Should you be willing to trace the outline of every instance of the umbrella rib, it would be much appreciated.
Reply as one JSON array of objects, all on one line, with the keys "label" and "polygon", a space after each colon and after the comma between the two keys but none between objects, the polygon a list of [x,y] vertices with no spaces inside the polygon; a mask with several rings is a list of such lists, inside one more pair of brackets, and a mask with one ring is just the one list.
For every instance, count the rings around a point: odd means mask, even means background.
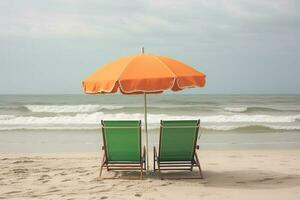
[{"label": "umbrella rib", "polygon": [[160,62],[163,66],[165,68],[170,72],[172,73],[174,78],[176,78],[176,74],[171,70],[167,64],[163,62],[158,58],[154,55],[148,55],[154,58]]},{"label": "umbrella rib", "polygon": [[[171,70],[167,64],[162,61],[157,57],[154,55],[149,55],[159,61],[163,66],[165,68],[173,74],[173,79],[174,77],[172,86],[167,89],[169,89],[174,88],[172,87],[176,84],[174,83],[177,82],[177,75]],[[177,84],[178,86],[178,83]]]},{"label": "umbrella rib", "polygon": [[[163,67],[167,69],[167,70],[173,74],[173,83],[171,87],[170,87],[166,89],[171,89],[174,85],[176,81],[176,74],[170,69],[169,69],[168,65],[163,62],[158,58],[154,55],[147,54],[147,55],[152,57],[157,60],[158,60],[158,62],[162,64]],[[132,58],[127,64],[127,65],[124,66],[124,68],[120,74],[120,76],[118,80],[117,81],[119,84],[120,91],[121,90],[125,92],[130,92],[124,90],[120,81],[120,77],[121,77],[125,69],[133,60],[136,56]],[[136,90],[133,92],[145,92],[145,90]],[[160,89],[159,91],[161,91]],[[151,91],[152,93],[152,90]]]},{"label": "umbrella rib", "polygon": [[[167,64],[161,61],[158,57],[152,55],[150,56],[154,57],[162,63],[165,67],[169,69],[169,71],[171,71],[176,77],[174,80],[173,86],[171,88],[174,86],[175,82],[177,82],[177,86],[181,89],[190,88],[192,88],[196,86],[197,88],[197,85],[193,84],[195,85],[190,86],[180,87],[178,81],[176,74],[169,68]],[[187,65],[186,64],[179,61],[176,61],[185,65],[185,67],[189,68],[194,71],[195,71],[199,72],[198,71],[194,69],[194,68]],[[170,58],[163,56],[161,57],[164,57],[168,59],[170,59]],[[204,78],[206,77],[203,73]]]},{"label": "umbrella rib", "polygon": [[121,72],[119,76],[120,77],[118,77],[116,82],[120,83],[119,84],[119,89],[123,91],[124,91],[120,81],[120,78],[129,64],[134,60],[135,57],[136,59],[136,56],[133,56],[131,60],[125,65],[121,71]]}]

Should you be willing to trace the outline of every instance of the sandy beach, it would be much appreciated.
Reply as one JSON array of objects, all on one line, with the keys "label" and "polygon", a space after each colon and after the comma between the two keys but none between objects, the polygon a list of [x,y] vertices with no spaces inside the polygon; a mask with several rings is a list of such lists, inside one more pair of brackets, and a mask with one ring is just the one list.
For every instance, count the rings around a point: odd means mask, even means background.
[{"label": "sandy beach", "polygon": [[[0,153],[0,199],[119,199],[223,199],[300,199],[300,150],[203,150],[198,152],[200,157],[205,178],[202,180],[183,179],[179,180],[160,180],[157,176],[150,174],[143,180],[106,179],[98,180],[99,166],[100,158],[99,153],[55,153],[57,154],[43,153],[14,154],[4,153]],[[124,174],[104,171],[104,177],[114,177],[123,176]],[[132,173],[130,175],[134,176],[136,174]]]},{"label": "sandy beach", "polygon": [[[259,0],[245,1],[192,0],[146,1],[48,0],[0,1],[0,200],[144,200],[300,200],[300,11],[300,1],[291,0],[263,1]],[[136,168],[142,171],[121,171]],[[142,174],[143,164],[148,171]],[[110,167],[119,171],[107,171]]]}]

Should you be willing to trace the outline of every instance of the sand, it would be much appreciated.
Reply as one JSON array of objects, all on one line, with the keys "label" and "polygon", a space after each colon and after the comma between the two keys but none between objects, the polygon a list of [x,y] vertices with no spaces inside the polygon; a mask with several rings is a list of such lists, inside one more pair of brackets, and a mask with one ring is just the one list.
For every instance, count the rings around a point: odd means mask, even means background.
[{"label": "sand", "polygon": [[[224,151],[216,150],[200,150],[199,154],[205,178],[202,180],[160,180],[153,174],[148,175],[144,180],[130,180],[116,179],[98,180],[100,158],[99,153],[76,153],[40,154],[14,154],[0,153],[0,199],[97,199],[186,199],[216,199],[220,200],[227,199],[257,199],[286,199],[290,200],[295,199],[300,200],[300,150],[228,150]],[[104,177],[118,176],[123,174],[111,172],[107,173],[104,169]]]}]

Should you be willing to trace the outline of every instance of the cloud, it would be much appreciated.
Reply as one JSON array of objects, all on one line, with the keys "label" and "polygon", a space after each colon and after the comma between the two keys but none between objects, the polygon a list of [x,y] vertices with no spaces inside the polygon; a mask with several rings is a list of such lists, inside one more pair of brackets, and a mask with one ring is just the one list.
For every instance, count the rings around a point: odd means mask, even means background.
[{"label": "cloud", "polygon": [[[79,84],[84,74],[88,74],[96,67],[120,56],[138,52],[142,45],[146,45],[146,51],[173,56],[195,66],[201,66],[201,70],[207,73],[209,78],[207,89],[212,92],[262,92],[266,89],[260,86],[268,82],[268,91],[275,92],[295,91],[299,93],[299,70],[300,40],[300,1],[295,0],[161,0],[61,0],[2,0],[0,4],[0,55],[2,75],[0,81],[4,85],[10,82],[10,87],[2,88],[1,92],[19,92],[18,88],[24,88],[24,92],[44,92],[42,88],[47,88],[46,92],[53,92],[60,91],[64,92],[81,90]],[[260,76],[256,75],[257,80],[249,79],[248,74],[256,74],[259,70]],[[48,74],[55,74],[56,81],[54,86]],[[66,84],[65,74],[69,74],[71,70],[72,74],[68,77],[69,84]],[[29,81],[33,79],[39,84],[32,85]],[[17,71],[22,75],[15,75]],[[289,68],[287,72],[284,67]]]},{"label": "cloud", "polygon": [[268,34],[285,33],[285,27],[289,27],[291,31],[295,31],[299,32],[299,27],[300,15],[298,11],[299,7],[299,2],[290,0],[283,1],[279,0],[271,1],[224,1],[226,0],[216,1],[212,0],[200,1],[191,0],[187,1],[104,1],[88,0],[84,1],[74,0],[62,0],[44,1],[30,0],[18,1],[13,0],[9,1],[0,1],[0,8],[1,14],[0,23],[0,35],[36,37],[76,37],[117,38],[121,35],[131,37],[142,36],[150,36],[156,34],[178,36],[184,36],[201,39],[207,41],[213,41],[222,35],[226,36],[239,37],[243,35],[248,38],[252,34],[258,35],[262,33]]}]

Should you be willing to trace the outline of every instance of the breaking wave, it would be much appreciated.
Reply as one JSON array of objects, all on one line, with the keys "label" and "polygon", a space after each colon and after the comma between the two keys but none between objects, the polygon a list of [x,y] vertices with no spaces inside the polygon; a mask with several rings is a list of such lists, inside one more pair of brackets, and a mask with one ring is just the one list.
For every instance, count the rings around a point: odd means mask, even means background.
[{"label": "breaking wave", "polygon": [[266,125],[256,124],[258,125],[252,124],[254,125],[234,125],[230,126],[224,125],[225,126],[220,125],[208,126],[202,126],[202,129],[206,130],[221,131],[274,131],[278,130],[295,131],[300,130],[300,126],[294,126],[284,125],[280,126],[274,125]]},{"label": "breaking wave", "polygon": [[110,110],[121,109],[125,106],[111,105],[93,105],[87,104],[89,105],[25,105],[25,106],[28,110],[32,112],[45,113],[89,113],[96,112],[102,110]]},{"label": "breaking wave", "polygon": [[[101,119],[112,120],[126,120],[130,119],[135,120],[144,120],[144,115],[140,113],[132,113],[134,114],[123,113],[109,114],[101,112],[96,112],[94,113],[79,113],[73,116],[69,115],[47,116],[48,117],[27,116],[0,115],[0,130],[39,129],[43,129],[56,130],[60,129],[65,130],[78,130],[99,129]],[[148,117],[149,128],[154,129],[158,128],[161,119],[168,120],[200,119],[202,128],[208,130],[225,131],[236,130],[255,129],[284,130],[300,130],[300,127],[290,123],[296,122],[300,119],[300,115],[273,116],[271,115],[224,115],[204,116],[200,117],[196,116],[177,116],[162,114],[149,114]],[[243,123],[238,125],[224,125],[224,123]],[[277,125],[277,123],[287,123],[287,125]],[[212,124],[214,125],[207,125]]]},{"label": "breaking wave", "polygon": [[[47,117],[25,116],[0,115],[0,124],[63,124],[93,124],[98,123],[102,119],[119,119],[123,120],[132,119],[138,119],[142,120],[144,117],[144,115],[140,113],[126,114],[128,113],[121,113],[109,114],[101,112],[97,112],[93,113],[80,113],[73,116],[67,115],[62,115]],[[240,122],[253,123],[257,122],[262,123],[282,123],[295,122],[300,119],[300,115],[287,115],[283,116],[263,115],[222,115],[204,116],[200,117],[196,116],[180,116],[161,114],[148,114],[148,122],[153,123],[159,122],[162,119],[172,119],[176,120],[193,119],[201,119],[201,122],[223,123],[230,122]]]},{"label": "breaking wave", "polygon": [[13,115],[0,115],[0,121],[3,120],[8,120],[11,119],[16,117]]},{"label": "breaking wave", "polygon": [[242,106],[238,107],[226,107],[222,109],[225,111],[236,113],[246,113],[263,112],[294,112],[299,112],[299,110],[282,109],[278,109],[267,107],[253,107]]}]

